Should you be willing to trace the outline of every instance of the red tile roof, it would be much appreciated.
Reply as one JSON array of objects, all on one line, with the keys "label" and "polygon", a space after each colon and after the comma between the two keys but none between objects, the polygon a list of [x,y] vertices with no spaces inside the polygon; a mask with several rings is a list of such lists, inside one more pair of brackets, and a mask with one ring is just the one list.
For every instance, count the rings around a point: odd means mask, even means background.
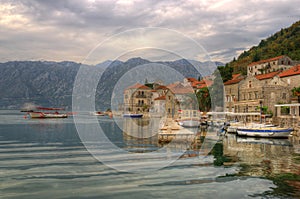
[{"label": "red tile roof", "polygon": [[159,89],[163,90],[167,89],[167,87],[162,85],[161,85],[157,87],[156,90],[161,90]]},{"label": "red tile roof", "polygon": [[262,60],[255,62],[250,63],[248,66],[253,66],[259,64],[266,63],[278,60],[286,56],[282,55],[280,56],[278,56],[276,57],[263,60]]},{"label": "red tile roof", "polygon": [[166,96],[161,96],[154,99],[155,100],[166,100]]},{"label": "red tile roof", "polygon": [[167,86],[170,89],[172,93],[177,94],[183,94],[194,93],[194,91],[192,87],[190,86],[185,86],[179,82],[177,83],[171,84]]},{"label": "red tile roof", "polygon": [[240,73],[238,74],[234,74],[232,75],[232,79],[236,79],[242,76],[241,75]]},{"label": "red tile roof", "polygon": [[198,81],[194,78],[188,78],[186,79],[190,82],[193,82]]},{"label": "red tile roof", "polygon": [[269,73],[265,74],[257,75],[254,77],[259,80],[267,79],[272,78],[281,72],[282,71],[277,71]]},{"label": "red tile roof", "polygon": [[152,89],[148,87],[139,83],[137,83],[133,85],[128,87],[127,89],[126,87],[126,90],[131,89],[148,89],[146,90],[150,89]]},{"label": "red tile roof", "polygon": [[238,83],[244,79],[244,77],[240,77],[242,78],[232,79],[225,82],[224,81],[224,85],[230,85]]},{"label": "red tile roof", "polygon": [[224,81],[224,85],[229,85],[238,83],[245,78],[240,74],[233,74],[232,77],[232,79],[225,82]]},{"label": "red tile roof", "polygon": [[281,73],[279,75],[280,78],[283,77],[298,75],[300,74],[300,64],[298,65],[297,65],[289,69],[285,70]]}]

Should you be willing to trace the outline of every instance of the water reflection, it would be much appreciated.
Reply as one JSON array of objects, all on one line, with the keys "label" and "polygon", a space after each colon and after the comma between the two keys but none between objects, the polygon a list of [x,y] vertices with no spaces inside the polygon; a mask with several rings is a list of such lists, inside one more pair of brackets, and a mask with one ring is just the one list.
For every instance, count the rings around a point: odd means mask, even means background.
[{"label": "water reflection", "polygon": [[243,138],[237,137],[233,135],[228,135],[223,141],[223,145],[224,155],[231,157],[237,161],[241,164],[247,165],[247,169],[244,169],[244,174],[254,176],[262,176],[271,175],[282,173],[297,173],[298,169],[294,163],[292,158],[293,150],[292,145],[288,139],[282,139],[250,138]]}]

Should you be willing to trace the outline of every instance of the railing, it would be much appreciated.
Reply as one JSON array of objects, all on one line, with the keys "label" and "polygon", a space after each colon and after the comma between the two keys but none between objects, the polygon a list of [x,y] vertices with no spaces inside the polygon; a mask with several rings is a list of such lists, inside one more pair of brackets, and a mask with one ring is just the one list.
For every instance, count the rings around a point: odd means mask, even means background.
[{"label": "railing", "polygon": [[147,96],[145,95],[137,95],[134,97],[139,98],[147,98]]}]

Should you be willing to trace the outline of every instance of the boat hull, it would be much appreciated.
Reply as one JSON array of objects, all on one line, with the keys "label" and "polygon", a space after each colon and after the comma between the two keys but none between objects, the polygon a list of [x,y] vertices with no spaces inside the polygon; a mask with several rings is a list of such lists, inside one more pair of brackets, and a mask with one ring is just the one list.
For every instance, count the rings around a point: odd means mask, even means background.
[{"label": "boat hull", "polygon": [[123,117],[137,118],[142,118],[143,116],[143,114],[124,114]]},{"label": "boat hull", "polygon": [[30,112],[29,114],[31,118],[66,118],[69,116],[66,114],[62,114],[50,113],[34,112]]},{"label": "boat hull", "polygon": [[280,138],[287,138],[293,130],[294,129],[288,128],[238,128],[237,131],[237,135],[241,136],[258,137],[263,137]]}]

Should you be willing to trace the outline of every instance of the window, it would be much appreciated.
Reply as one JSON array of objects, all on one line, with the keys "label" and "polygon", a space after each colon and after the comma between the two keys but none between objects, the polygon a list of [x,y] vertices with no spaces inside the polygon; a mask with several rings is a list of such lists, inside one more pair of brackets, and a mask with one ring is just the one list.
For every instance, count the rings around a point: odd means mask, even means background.
[{"label": "window", "polygon": [[250,92],[248,95],[249,96],[249,100],[251,100],[252,97]]},{"label": "window", "polygon": [[283,93],[282,96],[283,99],[286,99],[286,93]]},{"label": "window", "polygon": [[252,82],[250,80],[248,86],[250,89],[252,86]]}]

